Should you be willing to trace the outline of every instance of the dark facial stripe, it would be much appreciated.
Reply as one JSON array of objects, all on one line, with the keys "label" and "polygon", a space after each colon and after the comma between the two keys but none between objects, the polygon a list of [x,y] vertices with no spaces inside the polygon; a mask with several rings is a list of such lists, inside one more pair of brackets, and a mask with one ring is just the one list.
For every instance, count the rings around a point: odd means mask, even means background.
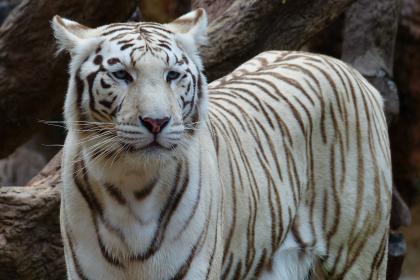
[{"label": "dark facial stripe", "polygon": [[97,55],[94,59],[93,61],[95,63],[93,64],[100,65],[102,64],[103,59],[102,55]]},{"label": "dark facial stripe", "polygon": [[102,36],[106,36],[120,31],[132,31],[134,28],[131,26],[124,26],[124,27],[112,29],[112,30],[102,33]]},{"label": "dark facial stripe", "polygon": [[101,82],[100,80],[102,88],[107,89],[111,87],[111,85],[106,83],[103,78],[101,78]]},{"label": "dark facial stripe", "polygon": [[109,117],[105,114],[97,110],[95,104],[96,103],[93,91],[93,85],[96,77],[100,71],[103,71],[101,66],[101,68],[98,70],[88,75],[86,79],[87,79],[88,84],[89,102],[89,107],[92,113],[92,115],[97,114],[101,118],[105,119],[109,119]]},{"label": "dark facial stripe", "polygon": [[77,100],[76,102],[77,106],[76,110],[80,113],[81,113],[82,107],[82,100],[84,89],[84,83],[82,79],[80,77],[80,70],[81,72],[80,68],[77,72],[75,77],[77,94]]},{"label": "dark facial stripe", "polygon": [[197,84],[197,95],[199,99],[201,99],[203,94],[203,85],[202,78],[201,74],[198,75]]},{"label": "dark facial stripe", "polygon": [[149,28],[153,29],[153,32],[159,32],[159,36],[165,37],[169,39],[170,38],[166,35],[173,34],[172,32],[166,29],[161,25],[159,25],[148,23],[144,23],[140,25],[143,27],[141,28]]},{"label": "dark facial stripe", "polygon": [[131,43],[134,39],[131,38],[131,39],[122,40],[117,42],[117,44],[122,44]]},{"label": "dark facial stripe", "polygon": [[135,31],[128,31],[130,32],[126,32],[118,34],[113,37],[110,38],[109,41],[115,41],[123,38],[127,36],[128,35],[135,35],[138,33]]},{"label": "dark facial stripe", "polygon": [[164,43],[160,43],[157,45],[169,51],[172,51],[172,48],[167,44]]},{"label": "dark facial stripe", "polygon": [[112,105],[112,102],[105,100],[100,100],[99,103],[100,104],[108,109],[110,109]]},{"label": "dark facial stripe", "polygon": [[112,29],[118,27],[132,27],[132,28],[139,25],[139,23],[133,22],[126,22],[124,23],[112,23],[108,25],[107,25],[105,29],[107,30]]},{"label": "dark facial stripe", "polygon": [[107,60],[108,64],[110,65],[114,65],[118,63],[122,64],[121,63],[120,59],[116,58],[111,58]]},{"label": "dark facial stripe", "polygon": [[131,43],[132,44],[125,44],[120,47],[121,52],[122,51],[135,45]]}]

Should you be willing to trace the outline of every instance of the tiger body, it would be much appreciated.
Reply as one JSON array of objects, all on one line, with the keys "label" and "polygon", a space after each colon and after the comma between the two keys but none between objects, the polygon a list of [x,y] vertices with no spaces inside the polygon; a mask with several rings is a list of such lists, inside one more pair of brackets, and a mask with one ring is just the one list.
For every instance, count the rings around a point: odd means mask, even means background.
[{"label": "tiger body", "polygon": [[[67,20],[55,18],[54,27],[61,46],[72,53],[71,75],[65,107],[65,116],[69,130],[64,148],[63,165],[63,184],[60,220],[69,279],[307,279],[316,263],[320,263],[328,277],[339,279],[385,279],[391,187],[391,172],[387,129],[379,93],[358,73],[340,61],[323,56],[297,52],[266,52],[250,60],[225,77],[207,86],[200,60],[191,42],[198,44],[206,24],[204,10],[197,10],[167,25],[143,23],[116,24],[92,30]],[[178,77],[158,69],[163,62],[166,68],[177,64]],[[130,66],[127,74],[112,70],[118,61]],[[156,120],[167,120],[164,125],[149,121],[149,115]],[[162,112],[170,113],[170,118],[163,118]]]},{"label": "tiger body", "polygon": [[391,195],[391,168],[387,130],[380,95],[361,75],[340,61],[324,56],[298,52],[282,52],[274,51],[261,54],[247,62],[227,76],[209,85],[210,110],[209,123],[214,136],[220,175],[223,180],[225,206],[225,233],[224,275],[231,277],[235,274],[253,276],[255,271],[259,272],[258,264],[272,262],[273,272],[262,274],[271,279],[304,279],[305,266],[310,267],[320,256],[325,272],[334,279],[385,279],[387,232]]}]

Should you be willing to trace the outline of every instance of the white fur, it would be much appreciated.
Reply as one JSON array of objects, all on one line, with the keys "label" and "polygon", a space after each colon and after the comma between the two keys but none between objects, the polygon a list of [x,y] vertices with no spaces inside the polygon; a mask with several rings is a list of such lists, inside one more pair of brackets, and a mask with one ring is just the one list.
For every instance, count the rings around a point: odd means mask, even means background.
[{"label": "white fur", "polygon": [[[209,102],[198,49],[206,40],[207,18],[203,9],[190,13],[164,26],[175,33],[171,42],[172,54],[181,57],[184,53],[193,63],[190,69],[196,78],[202,77],[203,90],[200,104],[195,98],[200,121],[189,138],[186,132],[193,123],[186,115],[189,108],[180,106],[180,96],[187,86],[185,82],[166,82],[165,75],[172,69],[183,71],[180,66],[166,65],[164,56],[135,54],[131,57],[116,44],[101,35],[108,28],[86,29],[73,22],[55,18],[53,26],[60,48],[71,52],[70,79],[65,106],[65,116],[69,131],[64,147],[62,204],[60,217],[69,279],[78,279],[77,268],[71,253],[71,242],[83,273],[91,279],[168,279],[180,270],[195,244],[200,244],[200,249],[195,255],[185,277],[191,279],[218,279],[225,273],[228,279],[249,269],[244,279],[253,279],[259,258],[266,254],[259,279],[304,279],[317,262],[328,256],[323,266],[329,272],[337,262],[336,276],[343,270],[343,279],[365,279],[369,274],[376,252],[388,230],[391,178],[388,145],[380,95],[357,73],[337,60],[309,54],[278,52],[264,53],[242,65],[231,74],[211,84]],[[113,140],[100,135],[91,140],[79,133],[76,76],[85,82],[85,90],[81,104],[91,118],[85,79],[99,68],[90,57],[100,44],[101,62],[117,56],[134,80],[129,84],[115,80],[100,71],[97,75],[110,85],[122,107],[110,124],[119,132]],[[174,143],[180,144],[174,151],[153,150],[148,152],[128,153],[120,151],[111,158],[92,159],[91,152],[98,145],[110,150],[120,145],[115,139],[123,140],[137,148],[151,142],[153,137],[141,123],[139,117],[161,118],[171,116],[171,122],[156,139],[164,147]],[[180,186],[186,177],[188,183],[169,221],[160,248],[147,259],[140,261],[133,258],[146,252],[154,238],[167,202],[178,196],[171,189],[178,181]],[[93,213],[76,182],[84,173],[88,174],[90,190],[102,206],[103,216]],[[368,240],[361,250],[360,256],[348,271],[344,271],[346,257],[351,256],[352,240]],[[95,227],[95,221],[106,250],[113,258],[123,262],[123,268],[110,264],[101,251]],[[335,65],[346,75],[355,91],[352,97],[347,83],[341,84],[339,75],[328,66]],[[107,183],[116,186],[125,202],[121,203],[104,190]],[[144,190],[154,180],[156,184],[150,194],[140,201],[134,197],[133,192]],[[375,268],[376,279],[384,278],[386,256]],[[307,67],[319,79],[316,84],[307,74],[295,70],[299,67]],[[325,69],[337,83],[337,93],[332,89],[330,82],[319,69]],[[359,190],[360,167],[356,162],[363,158],[363,190]],[[83,157],[86,170],[74,170],[74,161]],[[243,78],[259,71],[265,82]],[[295,79],[313,99],[287,80]],[[288,65],[282,65],[282,57],[297,56]],[[339,108],[347,110],[348,120],[338,113]],[[279,114],[289,133],[273,115]],[[92,88],[100,93],[99,77]],[[109,66],[109,72],[120,70],[120,65]],[[197,200],[197,210],[188,222]],[[140,64],[131,67],[132,58]],[[342,173],[341,162],[345,162],[346,168]],[[226,240],[231,232],[232,236],[229,245]],[[365,114],[370,117],[371,123],[366,122]],[[136,38],[138,33],[123,38]],[[364,102],[371,104],[365,111]],[[358,197],[364,191],[359,206]],[[356,141],[357,132],[362,140]],[[336,167],[333,175],[331,163]],[[172,136],[181,130],[179,137]],[[249,82],[236,84],[237,80]]]}]

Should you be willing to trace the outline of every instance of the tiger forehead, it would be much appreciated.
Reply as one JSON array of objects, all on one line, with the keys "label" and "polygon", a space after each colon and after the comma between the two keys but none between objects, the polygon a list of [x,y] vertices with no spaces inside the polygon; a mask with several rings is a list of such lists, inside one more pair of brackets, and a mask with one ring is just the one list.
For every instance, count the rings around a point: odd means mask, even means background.
[{"label": "tiger forehead", "polygon": [[[179,65],[182,64],[189,64],[189,62],[185,55],[177,52],[177,50],[183,50],[177,43],[173,32],[165,28],[165,26],[157,23],[118,23],[106,26],[101,35],[109,42],[117,45],[120,51],[128,50],[132,66],[136,66],[137,62],[142,59],[148,54],[159,59],[163,59],[165,64],[168,65],[174,63]],[[109,64],[113,64],[114,60]],[[97,55],[99,52],[97,49]]]},{"label": "tiger forehead", "polygon": [[147,43],[159,42],[160,41],[165,41],[169,42],[173,40],[173,32],[165,28],[162,24],[154,23],[117,23],[106,26],[104,30],[101,35],[111,41],[139,40],[144,41]]}]

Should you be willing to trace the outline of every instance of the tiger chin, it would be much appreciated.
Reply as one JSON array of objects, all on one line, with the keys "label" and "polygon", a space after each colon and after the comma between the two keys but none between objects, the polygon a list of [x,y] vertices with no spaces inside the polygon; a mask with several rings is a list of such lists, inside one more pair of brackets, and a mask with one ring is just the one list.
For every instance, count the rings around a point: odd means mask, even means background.
[{"label": "tiger chin", "polygon": [[70,53],[70,76],[63,114],[68,129],[63,158],[60,221],[68,279],[309,279],[317,264],[326,276],[335,279],[385,279],[392,179],[387,130],[380,94],[355,70],[338,60],[324,56],[300,52],[271,51],[260,54],[237,68],[230,74],[208,85],[198,49],[206,43],[207,17],[204,9],[197,9],[167,24],[144,22],[115,23],[95,28],[90,28],[55,15],[52,25],[60,50]]}]

